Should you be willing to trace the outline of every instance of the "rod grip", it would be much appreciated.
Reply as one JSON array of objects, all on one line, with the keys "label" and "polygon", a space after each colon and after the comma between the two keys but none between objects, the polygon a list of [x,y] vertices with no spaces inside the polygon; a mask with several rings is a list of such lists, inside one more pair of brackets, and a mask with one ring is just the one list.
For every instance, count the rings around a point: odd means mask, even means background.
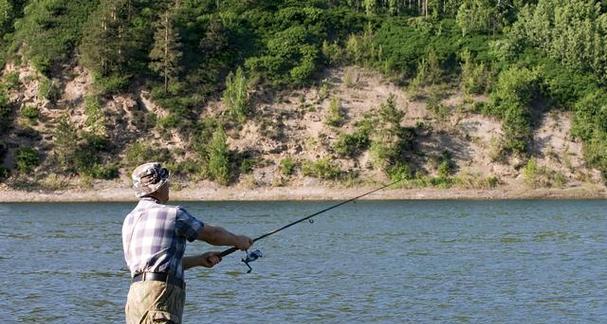
[{"label": "rod grip", "polygon": [[238,250],[236,247],[232,247],[232,248],[227,249],[221,252],[220,255],[222,258],[235,252]]}]

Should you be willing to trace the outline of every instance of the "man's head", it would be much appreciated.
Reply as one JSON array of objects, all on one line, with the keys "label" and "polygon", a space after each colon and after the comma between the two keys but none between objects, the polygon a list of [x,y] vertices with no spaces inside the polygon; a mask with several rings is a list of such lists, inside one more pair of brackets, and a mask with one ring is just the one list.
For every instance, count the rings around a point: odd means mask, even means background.
[{"label": "man's head", "polygon": [[133,171],[132,175],[133,187],[136,193],[137,197],[141,198],[146,197],[153,197],[165,203],[169,198],[169,171],[157,162],[149,162],[151,163],[146,163],[139,166]]}]

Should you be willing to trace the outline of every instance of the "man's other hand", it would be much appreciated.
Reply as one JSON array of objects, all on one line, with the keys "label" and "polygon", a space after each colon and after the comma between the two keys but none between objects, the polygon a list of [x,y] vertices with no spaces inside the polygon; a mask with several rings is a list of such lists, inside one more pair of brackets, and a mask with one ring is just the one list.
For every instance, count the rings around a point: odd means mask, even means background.
[{"label": "man's other hand", "polygon": [[220,257],[221,252],[207,252],[202,254],[201,254],[198,261],[199,265],[207,268],[211,268],[217,264],[222,261],[221,255]]}]

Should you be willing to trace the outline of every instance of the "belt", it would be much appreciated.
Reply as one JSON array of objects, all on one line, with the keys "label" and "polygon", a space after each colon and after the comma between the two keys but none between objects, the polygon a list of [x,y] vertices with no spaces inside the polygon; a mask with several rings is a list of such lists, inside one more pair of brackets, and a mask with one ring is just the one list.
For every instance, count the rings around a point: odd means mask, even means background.
[{"label": "belt", "polygon": [[[132,279],[132,283],[143,281],[160,281],[177,286],[183,289],[185,288],[185,283],[182,279],[178,279],[173,276],[169,276],[168,273],[150,272],[142,272],[144,273],[139,273],[135,275]],[[168,275],[168,280],[166,279]]]}]

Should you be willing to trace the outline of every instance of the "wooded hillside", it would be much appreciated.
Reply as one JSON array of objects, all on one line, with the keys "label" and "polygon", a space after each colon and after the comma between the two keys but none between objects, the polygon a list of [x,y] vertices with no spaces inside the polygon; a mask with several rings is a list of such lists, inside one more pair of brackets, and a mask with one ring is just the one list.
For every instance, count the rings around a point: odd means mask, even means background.
[{"label": "wooded hillside", "polygon": [[[443,122],[458,113],[498,120],[501,126],[490,146],[491,163],[508,165],[535,185],[564,185],[571,180],[536,163],[546,153],[539,150],[535,135],[549,113],[566,113],[571,121],[569,141],[582,143],[584,167],[607,173],[607,3],[593,0],[331,0],[277,1],[207,0],[156,1],[142,0],[0,0],[0,162],[0,179],[11,187],[47,185],[58,178],[111,179],[127,175],[136,164],[149,160],[164,161],[177,176],[211,180],[224,185],[234,184],[256,169],[274,166],[279,178],[268,183],[285,186],[296,175],[350,183],[405,178],[410,186],[451,186],[462,182],[460,157],[447,145],[430,154],[421,144],[423,136],[442,131],[446,137],[458,135]],[[353,93],[363,88],[357,69],[378,73],[414,102],[422,102],[433,119],[407,124],[408,104],[394,96],[382,97],[373,103],[374,109],[358,114],[336,92],[331,70],[343,73],[340,79]],[[289,120],[299,120],[303,128],[307,114],[321,113],[323,128],[313,143],[303,138],[295,142],[288,131]],[[253,128],[264,140],[273,141],[272,148],[237,145]],[[497,186],[501,181],[499,175],[483,174],[480,186]],[[287,102],[290,108],[271,110]],[[448,105],[450,98],[457,98],[457,105]],[[568,157],[557,157],[562,166]]]}]

